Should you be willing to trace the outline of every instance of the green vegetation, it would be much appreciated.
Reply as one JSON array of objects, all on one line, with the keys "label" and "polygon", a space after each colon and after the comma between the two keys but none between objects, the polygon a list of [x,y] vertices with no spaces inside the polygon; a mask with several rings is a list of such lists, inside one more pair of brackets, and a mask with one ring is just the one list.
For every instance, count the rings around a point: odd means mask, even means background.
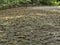
[{"label": "green vegetation", "polygon": [[12,7],[25,6],[56,6],[60,5],[60,1],[58,0],[0,0],[0,10],[3,9],[12,8]]},{"label": "green vegetation", "polygon": [[23,5],[25,4],[30,5],[28,4],[35,5],[59,5],[59,1],[57,0],[0,0],[0,5],[4,6],[7,5],[21,5],[22,4]]}]

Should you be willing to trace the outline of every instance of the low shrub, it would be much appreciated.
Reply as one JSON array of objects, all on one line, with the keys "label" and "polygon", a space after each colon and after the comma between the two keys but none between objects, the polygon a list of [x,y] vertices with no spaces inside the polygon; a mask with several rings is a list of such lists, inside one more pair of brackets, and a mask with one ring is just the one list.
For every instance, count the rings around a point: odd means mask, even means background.
[{"label": "low shrub", "polygon": [[4,8],[9,8],[17,6],[31,6],[29,5],[34,6],[35,6],[48,5],[56,6],[60,5],[60,2],[57,0],[0,0],[0,9],[4,9],[2,8],[6,9]]}]

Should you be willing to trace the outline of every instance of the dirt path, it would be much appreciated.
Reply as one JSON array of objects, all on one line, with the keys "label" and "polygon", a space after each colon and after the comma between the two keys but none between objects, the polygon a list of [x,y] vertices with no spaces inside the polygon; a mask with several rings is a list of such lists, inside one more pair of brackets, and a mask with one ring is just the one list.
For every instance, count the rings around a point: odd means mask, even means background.
[{"label": "dirt path", "polygon": [[[0,12],[0,45],[60,45],[60,13],[58,13],[48,12],[48,13],[43,10],[44,11],[40,10],[35,10],[35,8],[32,12],[32,9],[28,9],[30,10],[29,12],[27,7],[27,9],[21,8],[15,8],[13,9],[9,9],[1,11]],[[28,12],[30,13],[27,13]]]},{"label": "dirt path", "polygon": [[19,8],[15,8],[3,10],[0,11],[0,17],[3,16],[1,17],[6,16],[11,16],[24,15],[29,15],[27,14],[32,15],[33,15],[46,14],[53,14],[57,15],[55,14],[60,14],[60,7],[26,7],[28,8],[24,7],[17,7]]}]

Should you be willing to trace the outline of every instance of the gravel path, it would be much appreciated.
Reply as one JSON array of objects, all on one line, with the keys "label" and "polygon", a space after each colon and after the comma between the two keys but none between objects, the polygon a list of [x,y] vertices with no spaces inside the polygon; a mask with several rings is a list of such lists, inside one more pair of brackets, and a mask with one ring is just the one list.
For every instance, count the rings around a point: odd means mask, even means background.
[{"label": "gravel path", "polygon": [[[16,7],[15,9],[11,10],[13,9],[9,9],[1,11],[0,12],[0,45],[60,45],[60,14],[59,13],[55,13],[55,14],[50,12],[50,13],[45,12],[45,14],[42,10],[38,10],[38,11],[34,9],[32,12],[32,10],[28,11],[29,12],[28,15],[26,11],[25,13],[26,10],[23,9],[25,8],[19,8],[17,9]],[[21,13],[21,11],[23,11],[25,12]],[[9,14],[8,12],[9,10]],[[38,13],[39,11],[39,15]]]},{"label": "gravel path", "polygon": [[59,14],[60,14],[60,7],[54,6],[55,7],[50,6],[52,7],[49,6],[45,7],[47,6],[43,6],[41,7],[26,7],[28,8],[24,7],[21,7],[9,9],[3,10],[0,11],[0,17],[3,16],[1,17],[6,16],[17,16],[17,14],[20,15],[26,15],[30,14],[31,15],[32,14],[33,15],[37,14],[35,15],[46,14],[56,14],[54,15]]}]

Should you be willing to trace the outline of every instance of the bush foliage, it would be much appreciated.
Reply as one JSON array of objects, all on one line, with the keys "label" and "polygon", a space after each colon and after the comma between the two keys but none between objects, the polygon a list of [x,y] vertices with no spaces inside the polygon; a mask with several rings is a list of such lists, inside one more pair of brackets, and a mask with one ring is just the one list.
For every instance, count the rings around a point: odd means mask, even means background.
[{"label": "bush foliage", "polygon": [[0,0],[0,5],[4,5],[2,6],[9,5],[24,5],[22,6],[27,5],[33,5],[31,6],[36,5],[59,5],[59,1],[57,0]]}]

